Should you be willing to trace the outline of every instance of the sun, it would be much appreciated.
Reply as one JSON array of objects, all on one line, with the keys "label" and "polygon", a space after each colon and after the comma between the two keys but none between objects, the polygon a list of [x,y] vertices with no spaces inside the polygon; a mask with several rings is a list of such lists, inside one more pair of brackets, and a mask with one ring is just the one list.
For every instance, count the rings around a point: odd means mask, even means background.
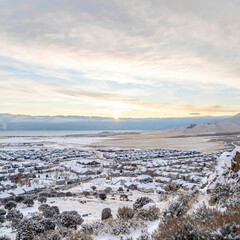
[{"label": "sun", "polygon": [[114,120],[119,120],[119,113],[114,113],[113,116]]}]

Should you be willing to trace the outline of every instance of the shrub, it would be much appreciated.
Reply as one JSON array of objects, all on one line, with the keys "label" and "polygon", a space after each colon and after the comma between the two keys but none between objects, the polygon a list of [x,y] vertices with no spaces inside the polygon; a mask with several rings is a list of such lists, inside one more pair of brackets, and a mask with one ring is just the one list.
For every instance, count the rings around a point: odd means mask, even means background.
[{"label": "shrub", "polygon": [[22,219],[23,219],[23,214],[18,210],[13,209],[9,211],[6,217],[8,220],[12,221],[16,220],[14,221],[18,221]]},{"label": "shrub", "polygon": [[163,223],[159,224],[158,228],[152,235],[152,239],[155,240],[169,239],[170,240],[204,240],[206,239],[203,232],[199,232],[196,226],[192,223],[191,219],[185,218],[181,218],[175,219],[177,218],[171,218],[167,223]]},{"label": "shrub", "polygon": [[119,192],[123,192],[124,191],[122,187],[119,187],[118,190]]},{"label": "shrub", "polygon": [[140,209],[136,214],[136,218],[139,219],[146,221],[153,221],[159,219],[160,215],[160,211],[157,207],[153,206],[151,206],[148,210],[144,209]]},{"label": "shrub", "polygon": [[55,223],[49,219],[42,219],[39,221],[35,221],[33,222],[34,230],[34,235],[38,235],[45,232],[50,230],[54,230],[55,228]]},{"label": "shrub", "polygon": [[46,192],[40,192],[38,196],[39,197],[43,197],[47,198],[49,194]]},{"label": "shrub", "polygon": [[75,211],[66,211],[62,212],[59,216],[59,218],[58,218],[60,223],[65,227],[70,228],[75,228],[76,230],[77,225],[81,225],[83,222],[83,220],[79,214]]},{"label": "shrub", "polygon": [[49,207],[51,207],[47,204],[41,204],[38,208],[39,211],[44,211]]},{"label": "shrub", "polygon": [[16,240],[34,240],[34,227],[31,221],[27,219],[24,220],[20,222],[16,238]]},{"label": "shrub", "polygon": [[6,214],[6,210],[2,209],[0,209],[0,216],[5,215]]},{"label": "shrub", "polygon": [[125,206],[121,208],[118,208],[118,212],[117,217],[124,220],[132,219],[135,213],[134,210],[128,207],[125,207]]},{"label": "shrub", "polygon": [[66,193],[62,192],[57,192],[57,197],[65,197],[66,195]]},{"label": "shrub", "polygon": [[187,212],[188,208],[180,203],[178,202],[173,202],[175,203],[171,203],[168,209],[168,210],[163,211],[163,221],[167,221],[170,218],[176,218],[181,216]]},{"label": "shrub", "polygon": [[109,208],[104,208],[102,211],[101,216],[101,220],[105,220],[111,218],[112,218],[111,209]]},{"label": "shrub", "polygon": [[175,218],[179,217],[183,215],[188,211],[189,207],[189,202],[193,196],[191,195],[183,195],[179,197],[179,199],[175,202],[171,203],[168,209],[168,210],[163,211],[163,221],[167,221],[169,217],[170,218]]},{"label": "shrub", "polygon": [[96,186],[91,186],[92,190],[95,191],[97,189]]},{"label": "shrub", "polygon": [[145,205],[154,201],[150,198],[148,197],[141,197],[137,199],[133,205],[133,209],[135,210],[139,208],[141,208]]},{"label": "shrub", "polygon": [[209,220],[213,219],[216,212],[216,210],[211,209],[207,207],[205,203],[203,205],[196,210],[195,214],[193,214],[193,219],[195,220],[202,221]]},{"label": "shrub", "polygon": [[72,192],[66,192],[66,196],[69,197],[73,196]]},{"label": "shrub", "polygon": [[28,207],[32,207],[34,204],[34,202],[32,198],[27,198],[22,202]]},{"label": "shrub", "polygon": [[113,190],[112,189],[111,187],[108,187],[103,191],[108,194],[109,193]]},{"label": "shrub", "polygon": [[58,215],[59,213],[59,208],[56,206],[48,206],[50,207],[46,207],[43,211],[43,214],[45,218],[52,218]]},{"label": "shrub", "polygon": [[93,239],[90,235],[80,232],[82,231],[77,231],[79,232],[74,233],[67,238],[67,240],[93,240]]},{"label": "shrub", "polygon": [[175,192],[179,190],[180,186],[181,185],[171,182],[167,184],[165,188],[166,191]]},{"label": "shrub", "polygon": [[15,201],[19,203],[23,201],[25,198],[22,196],[20,195],[15,197]]},{"label": "shrub", "polygon": [[99,193],[99,195],[98,195],[101,200],[105,200],[107,197],[105,193]]},{"label": "shrub", "polygon": [[146,229],[144,230],[143,231],[142,229],[141,234],[136,240],[149,240],[150,238],[149,234]]},{"label": "shrub", "polygon": [[90,192],[86,191],[83,191],[83,194],[85,197],[90,195]]},{"label": "shrub", "polygon": [[227,185],[217,184],[214,189],[213,188],[210,196],[210,197],[209,203],[212,205],[217,203],[221,198],[227,198],[229,196],[230,190],[230,185]]},{"label": "shrub", "polygon": [[167,222],[163,222],[159,224],[158,230],[154,232],[152,236],[153,240],[168,239],[174,240],[183,239],[194,239],[198,240],[205,239],[239,239],[240,237],[240,224],[239,226],[240,218],[240,207],[228,207],[224,213],[214,210],[214,216],[209,217],[209,214],[201,214],[201,220],[194,221],[194,217],[186,216],[181,216],[177,218],[169,218]]},{"label": "shrub", "polygon": [[38,200],[40,203],[46,203],[47,201],[48,200],[44,197],[39,197]]},{"label": "shrub", "polygon": [[0,223],[4,223],[6,219],[4,215],[0,215]]},{"label": "shrub", "polygon": [[102,230],[105,224],[105,222],[94,222],[96,223],[88,224],[83,224],[81,227],[81,232],[86,235],[97,233],[98,233],[101,228]]},{"label": "shrub", "polygon": [[11,238],[10,238],[5,235],[4,236],[0,236],[0,240],[11,240]]},{"label": "shrub", "polygon": [[16,208],[17,204],[15,201],[9,201],[5,204],[4,208],[5,206],[5,209],[12,210],[10,209]]}]

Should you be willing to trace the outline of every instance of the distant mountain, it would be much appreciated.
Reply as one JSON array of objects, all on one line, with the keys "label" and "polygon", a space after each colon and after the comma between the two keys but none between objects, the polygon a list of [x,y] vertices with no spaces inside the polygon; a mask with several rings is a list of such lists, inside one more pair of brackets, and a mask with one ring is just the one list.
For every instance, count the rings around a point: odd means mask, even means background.
[{"label": "distant mountain", "polygon": [[183,135],[187,134],[222,134],[227,133],[240,132],[240,114],[237,114],[237,115],[223,119],[218,120],[210,122],[198,124],[191,124],[187,126],[181,127],[177,129],[171,130],[168,132],[173,132],[178,135],[183,134]]},{"label": "distant mountain", "polygon": [[174,118],[140,118],[138,119],[124,118],[117,120],[111,118],[99,117],[73,116],[40,116],[22,115],[0,114],[0,131],[13,130],[159,130],[164,129],[175,128],[192,124],[192,125],[207,122],[213,121],[226,118],[227,117],[213,117],[209,116],[205,117]]}]

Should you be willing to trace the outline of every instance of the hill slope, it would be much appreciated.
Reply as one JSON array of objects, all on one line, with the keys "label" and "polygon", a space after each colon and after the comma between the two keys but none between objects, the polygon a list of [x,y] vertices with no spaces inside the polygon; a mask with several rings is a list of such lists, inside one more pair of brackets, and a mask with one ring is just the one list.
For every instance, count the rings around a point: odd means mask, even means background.
[{"label": "hill slope", "polygon": [[202,134],[214,134],[229,133],[240,132],[240,114],[238,114],[234,116],[229,118],[219,120],[207,123],[196,124],[192,124],[187,126],[169,130],[169,133],[174,133],[177,135],[183,134],[184,135],[190,135],[195,134],[193,135]]}]

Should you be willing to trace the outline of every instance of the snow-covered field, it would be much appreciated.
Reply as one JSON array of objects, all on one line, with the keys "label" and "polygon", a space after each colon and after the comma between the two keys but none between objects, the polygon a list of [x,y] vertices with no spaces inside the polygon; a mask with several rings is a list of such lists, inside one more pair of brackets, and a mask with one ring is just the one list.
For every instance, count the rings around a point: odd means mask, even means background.
[{"label": "snow-covered field", "polygon": [[[95,138],[57,137],[30,137],[18,138],[0,138],[0,201],[0,239],[4,234],[11,239],[23,240],[25,233],[31,224],[36,229],[31,231],[34,237],[28,239],[52,239],[50,235],[54,233],[61,235],[60,239],[70,239],[70,234],[77,234],[82,237],[76,239],[97,240],[137,240],[141,239],[156,240],[162,234],[158,232],[159,227],[170,217],[189,216],[196,216],[200,208],[205,206],[213,211],[225,212],[228,207],[227,203],[236,203],[240,174],[240,170],[238,156],[240,149],[236,148],[233,152],[225,152],[203,153],[196,151],[185,151],[168,149],[126,150],[122,149],[105,151],[87,148],[83,145],[100,140]],[[229,188],[230,196],[226,204],[222,199],[227,193],[219,196],[219,190],[215,190],[219,184],[232,184]],[[64,231],[69,231],[65,237],[59,232]],[[120,215],[123,210],[131,215]],[[69,222],[76,224],[75,228],[68,225]],[[28,205],[29,199],[34,201]],[[44,209],[42,204],[47,204]],[[50,230],[48,226],[54,226]],[[227,186],[222,189],[226,191]]]}]

